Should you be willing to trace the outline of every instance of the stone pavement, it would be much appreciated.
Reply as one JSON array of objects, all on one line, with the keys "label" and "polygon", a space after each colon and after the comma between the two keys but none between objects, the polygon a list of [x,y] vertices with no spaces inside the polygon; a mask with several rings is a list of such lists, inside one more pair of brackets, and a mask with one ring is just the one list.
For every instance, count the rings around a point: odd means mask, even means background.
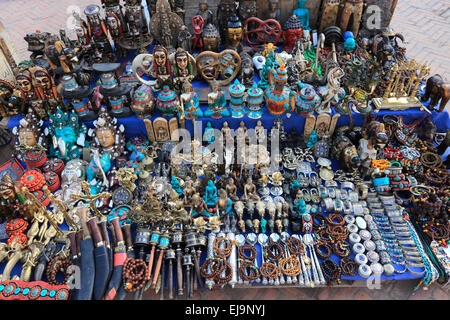
[{"label": "stone pavement", "polygon": [[[400,0],[392,21],[394,29],[405,36],[408,55],[420,62],[430,61],[433,73],[439,73],[448,79],[450,78],[450,29],[449,25],[450,13],[450,2],[446,0]],[[323,288],[306,289],[292,288],[276,289],[272,288],[254,289],[232,289],[228,287],[222,290],[204,291],[198,290],[192,299],[228,300],[235,299],[267,300],[280,299],[317,299],[321,300],[336,299],[347,299],[362,300],[383,299],[396,300],[413,299],[449,300],[448,290],[436,284],[431,286],[428,290],[420,289],[413,294],[413,289],[417,284],[418,280],[407,280],[382,283],[380,290],[371,290],[361,287]],[[27,45],[23,38],[26,33],[37,30],[57,33],[60,27],[65,27],[70,20],[72,8],[78,8],[82,11],[88,4],[101,2],[96,0],[0,0],[0,19],[9,33],[18,51],[22,58],[28,58]],[[159,299],[159,296],[149,291],[144,295],[144,299]],[[0,155],[5,152],[10,153],[10,146],[0,148]],[[74,39],[74,33],[68,31],[68,36]]]},{"label": "stone pavement", "polygon": [[405,39],[408,56],[415,59],[420,63],[429,62],[431,67],[431,75],[438,73],[450,82],[450,1],[446,0],[399,0],[391,24],[395,31],[404,35]]},{"label": "stone pavement", "polygon": [[[277,289],[275,288],[253,288],[249,289],[225,287],[224,289],[216,289],[211,291],[198,289],[193,296],[191,300],[449,300],[449,294],[448,290],[438,285],[433,285],[427,290],[420,289],[414,292],[414,287],[418,284],[418,280],[404,280],[402,281],[394,281],[382,282],[379,289],[369,289],[362,284],[357,284],[360,286],[342,287],[302,288],[293,287]],[[144,294],[143,299],[154,300],[160,299],[160,295],[153,292],[151,288]],[[180,297],[184,299],[185,295]],[[167,298],[167,290],[165,294]]]},{"label": "stone pavement", "polygon": [[[450,0],[399,0],[391,25],[397,32],[402,33],[405,37],[408,56],[422,63],[426,61],[430,62],[432,74],[438,73],[450,81]],[[60,27],[66,26],[70,21],[72,10],[78,8],[83,16],[82,12],[87,5],[93,3],[99,4],[101,0],[0,0],[0,19],[9,32],[18,51],[22,58],[28,58],[29,54],[26,49],[27,45],[23,38],[26,33],[37,30],[57,33]],[[68,36],[75,40],[73,31],[67,30]]]}]

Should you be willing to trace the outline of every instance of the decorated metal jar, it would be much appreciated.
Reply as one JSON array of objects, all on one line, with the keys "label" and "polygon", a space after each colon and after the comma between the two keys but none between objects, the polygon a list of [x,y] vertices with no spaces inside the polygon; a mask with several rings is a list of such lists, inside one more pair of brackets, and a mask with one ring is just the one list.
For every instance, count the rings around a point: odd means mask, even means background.
[{"label": "decorated metal jar", "polygon": [[261,118],[263,113],[262,109],[262,105],[264,102],[264,93],[262,89],[258,88],[256,83],[254,83],[252,88],[247,91],[247,113],[248,117],[253,119],[257,119]]},{"label": "decorated metal jar", "polygon": [[134,92],[133,97],[133,103],[131,107],[138,117],[138,118],[142,118],[153,110],[154,105],[151,87],[150,87],[146,85],[142,85]]},{"label": "decorated metal jar", "polygon": [[170,89],[168,85],[164,85],[163,88],[159,94],[156,102],[158,110],[160,110],[165,117],[171,117],[177,114],[179,107],[179,99],[175,92],[174,91]]},{"label": "decorated metal jar", "polygon": [[108,98],[111,106],[111,110],[112,114],[121,114],[123,111],[125,106],[124,105],[124,101],[122,97],[123,96],[112,96]]},{"label": "decorated metal jar", "polygon": [[299,115],[304,115],[315,111],[320,105],[322,101],[320,97],[316,92],[313,86],[305,85],[300,89],[299,93],[294,95],[293,103],[296,111]]},{"label": "decorated metal jar", "polygon": [[240,83],[238,79],[236,79],[229,89],[230,97],[230,106],[233,118],[242,118],[245,114],[245,86]]},{"label": "decorated metal jar", "polygon": [[284,66],[282,66],[278,69],[271,69],[269,72],[269,80],[270,86],[265,92],[266,101],[268,106],[268,110],[272,115],[279,116],[283,114],[287,111],[291,111],[291,91],[286,85],[288,77],[287,72]]}]

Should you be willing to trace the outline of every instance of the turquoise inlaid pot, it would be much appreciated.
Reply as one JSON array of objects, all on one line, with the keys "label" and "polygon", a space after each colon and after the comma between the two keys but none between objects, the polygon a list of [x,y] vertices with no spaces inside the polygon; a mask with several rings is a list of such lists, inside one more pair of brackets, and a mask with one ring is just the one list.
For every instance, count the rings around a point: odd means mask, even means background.
[{"label": "turquoise inlaid pot", "polygon": [[168,87],[170,86],[164,85],[162,90],[161,91],[158,95],[157,102],[156,101],[157,107],[157,109],[160,110],[165,117],[171,117],[177,114],[178,110],[179,103],[179,99],[175,92]]}]

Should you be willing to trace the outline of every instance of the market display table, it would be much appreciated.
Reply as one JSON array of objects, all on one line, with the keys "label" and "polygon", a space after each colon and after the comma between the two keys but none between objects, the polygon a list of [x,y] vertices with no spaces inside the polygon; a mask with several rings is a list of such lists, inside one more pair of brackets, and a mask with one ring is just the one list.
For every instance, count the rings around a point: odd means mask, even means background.
[{"label": "market display table", "polygon": [[[202,122],[204,126],[207,121],[211,121],[212,127],[221,130],[223,122],[227,121],[231,129],[236,129],[241,121],[244,121],[247,128],[251,128],[255,127],[258,120],[260,120],[265,128],[270,130],[276,118],[265,110],[263,117],[257,120],[246,117],[240,118],[224,118],[220,119],[200,118],[197,120]],[[118,123],[124,125],[127,138],[139,135],[146,136],[146,129],[143,120],[135,116],[124,118],[118,118]],[[385,115],[392,115],[401,116],[406,124],[415,120],[424,118],[428,116],[427,112],[416,109],[412,110],[396,111],[383,110],[378,113],[379,118]],[[305,118],[294,113],[285,114],[281,117],[286,133],[294,127],[300,135],[303,131]],[[450,116],[448,112],[437,112],[433,111],[431,115],[439,131],[445,132],[450,126]],[[396,280],[417,279],[423,276],[406,272],[404,273],[395,273],[391,276],[382,275],[379,280]],[[7,126],[11,129],[18,125],[23,116],[17,115],[10,118]],[[353,113],[353,117],[355,126],[359,126],[363,124],[364,114]],[[338,119],[337,127],[344,126],[349,124],[349,119],[348,115],[343,115]],[[367,280],[358,275],[353,277],[347,276],[342,276],[342,280]],[[258,251],[258,265],[261,266],[261,249],[259,245],[255,245]],[[191,121],[186,121],[186,127],[192,134],[193,128]],[[329,258],[339,264],[340,259],[334,254]],[[12,274],[19,274],[21,267],[17,266],[13,269]],[[336,160],[333,160],[333,169],[337,170],[339,166]],[[90,128],[93,128],[93,121],[84,123]],[[151,117],[152,120],[160,116],[158,113]],[[261,287],[260,283],[252,283],[256,287]],[[207,253],[203,252],[202,257],[203,262]],[[4,262],[0,267],[0,273],[4,268]],[[354,258],[355,254],[353,253],[349,256]],[[297,286],[292,284],[284,286]],[[200,108],[204,109],[207,107],[203,106]],[[47,127],[48,122],[44,123]]]}]

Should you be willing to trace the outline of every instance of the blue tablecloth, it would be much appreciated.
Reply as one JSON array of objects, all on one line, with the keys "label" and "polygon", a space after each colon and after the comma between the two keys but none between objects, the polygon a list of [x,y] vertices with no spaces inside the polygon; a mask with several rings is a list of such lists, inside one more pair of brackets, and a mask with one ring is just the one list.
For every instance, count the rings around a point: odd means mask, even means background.
[{"label": "blue tablecloth", "polygon": [[[263,107],[264,113],[261,119],[256,120],[245,116],[242,118],[231,118],[231,117],[219,119],[205,118],[199,118],[198,121],[203,121],[203,129],[207,121],[211,121],[213,128],[221,129],[224,121],[227,121],[231,129],[237,129],[241,121],[244,121],[247,128],[255,128],[257,121],[260,120],[265,128],[270,130],[272,128],[274,121],[277,117],[270,115],[266,107]],[[118,118],[118,123],[124,125],[127,139],[137,135],[147,136],[144,121],[134,115],[126,118]],[[302,134],[304,128],[305,120],[305,116],[300,116],[295,113],[286,113],[280,117],[283,121],[285,131],[289,132],[292,128],[296,128],[298,134]],[[417,108],[401,111],[381,110],[378,114],[381,120],[383,115],[389,114],[392,115],[401,115],[405,123],[409,123],[414,120],[423,118],[425,111],[421,111]],[[445,132],[450,128],[450,114],[446,111],[440,112],[433,111],[431,115],[437,127],[438,131]],[[11,129],[19,125],[19,121],[25,116],[22,115],[16,115],[11,117],[7,125]],[[355,126],[360,126],[363,124],[364,114],[353,113],[353,117]],[[349,117],[344,115],[339,118],[337,123],[337,127],[349,124]],[[186,128],[193,134],[193,125],[191,121],[185,120]],[[151,118],[153,120],[162,115],[155,110]],[[84,123],[90,128],[93,128],[93,121]],[[200,109],[205,110],[207,106],[202,105]],[[199,87],[200,83],[195,83],[195,87]],[[49,126],[47,120],[43,126]],[[429,106],[425,102],[424,106]],[[333,114],[337,113],[333,110]]]}]

